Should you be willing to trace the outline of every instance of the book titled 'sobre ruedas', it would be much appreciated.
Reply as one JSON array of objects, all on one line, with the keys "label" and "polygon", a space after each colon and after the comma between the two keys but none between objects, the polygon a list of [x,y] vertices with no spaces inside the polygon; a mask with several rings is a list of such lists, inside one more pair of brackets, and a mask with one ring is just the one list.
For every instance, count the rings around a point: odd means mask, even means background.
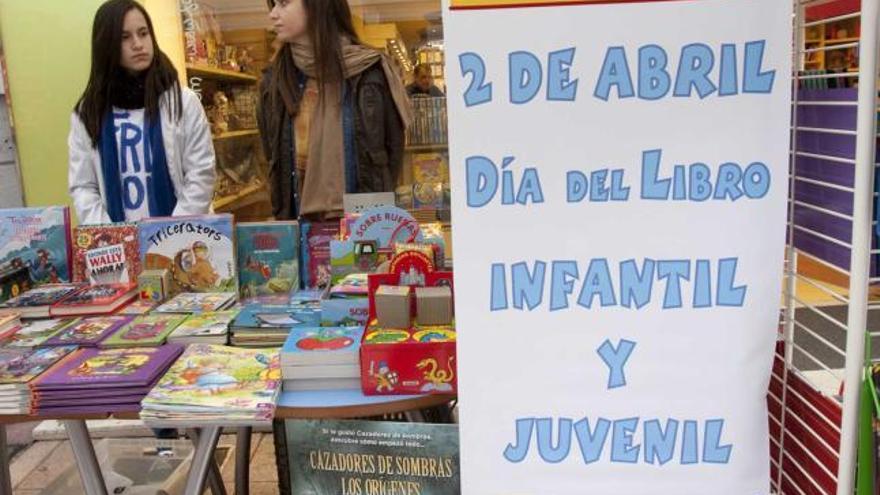
[{"label": "book titled 'sobre ruedas'", "polygon": [[71,256],[70,227],[70,215],[68,207],[52,206],[48,207],[5,209],[0,209],[0,266],[28,266],[32,281],[37,284],[50,283],[71,282],[70,260]]},{"label": "book titled 'sobre ruedas'", "polygon": [[228,214],[145,219],[139,225],[139,247],[143,270],[166,269],[171,273],[171,294],[185,292],[237,292],[236,260],[234,243],[233,216]]}]

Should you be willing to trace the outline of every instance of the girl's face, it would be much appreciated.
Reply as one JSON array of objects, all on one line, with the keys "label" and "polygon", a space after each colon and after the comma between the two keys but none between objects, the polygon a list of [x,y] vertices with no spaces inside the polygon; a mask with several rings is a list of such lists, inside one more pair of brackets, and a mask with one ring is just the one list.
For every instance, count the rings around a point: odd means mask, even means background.
[{"label": "girl's face", "polygon": [[286,43],[303,42],[307,40],[307,27],[308,23],[307,14],[304,5],[303,0],[274,0],[274,6],[269,14],[273,29],[276,33],[278,40]]},{"label": "girl's face", "polygon": [[133,8],[125,15],[123,27],[120,65],[131,74],[137,74],[149,68],[153,60],[154,55],[153,42],[146,20],[140,10]]}]

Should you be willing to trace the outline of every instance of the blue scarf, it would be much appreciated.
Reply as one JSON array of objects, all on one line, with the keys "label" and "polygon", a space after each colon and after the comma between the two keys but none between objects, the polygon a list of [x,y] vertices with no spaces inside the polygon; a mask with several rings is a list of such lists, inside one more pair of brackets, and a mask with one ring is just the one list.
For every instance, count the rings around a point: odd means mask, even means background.
[{"label": "blue scarf", "polygon": [[[162,217],[171,216],[177,203],[174,187],[169,173],[162,132],[161,117],[154,121],[145,116],[145,140],[144,144],[145,164],[147,171],[151,171],[151,176],[147,183],[148,204],[150,217]],[[125,214],[123,203],[123,194],[120,173],[120,166],[113,112],[112,109],[104,119],[99,145],[105,193],[105,203],[112,222],[125,222]]]}]

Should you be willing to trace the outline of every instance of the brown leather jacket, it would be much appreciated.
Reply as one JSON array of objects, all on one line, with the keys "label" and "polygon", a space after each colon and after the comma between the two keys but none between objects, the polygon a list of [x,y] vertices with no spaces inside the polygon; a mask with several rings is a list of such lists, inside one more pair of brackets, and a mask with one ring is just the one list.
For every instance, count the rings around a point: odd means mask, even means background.
[{"label": "brown leather jacket", "polygon": [[[401,171],[405,141],[405,132],[400,116],[390,93],[381,63],[376,63],[359,75],[349,78],[346,82],[354,92],[354,118],[355,148],[357,160],[357,176],[356,193],[394,191]],[[269,166],[269,183],[273,212],[276,219],[296,219],[299,213],[299,198],[294,196],[298,179],[295,175],[294,125],[292,120],[283,107],[271,108],[269,93],[271,67],[264,72],[260,87],[260,104],[258,110],[258,123],[264,150]]]}]

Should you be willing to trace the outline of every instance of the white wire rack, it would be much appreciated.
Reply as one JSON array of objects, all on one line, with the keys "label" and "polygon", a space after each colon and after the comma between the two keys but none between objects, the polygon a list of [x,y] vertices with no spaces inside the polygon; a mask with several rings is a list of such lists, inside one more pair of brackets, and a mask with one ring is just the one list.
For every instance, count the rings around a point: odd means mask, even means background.
[{"label": "white wire rack", "polygon": [[[871,257],[880,252],[873,244],[877,126],[878,0],[862,0],[861,11],[817,20],[805,20],[805,10],[828,0],[795,0],[793,19],[795,24],[791,163],[788,230],[783,307],[780,320],[780,337],[768,397],[771,450],[772,492],[780,494],[822,494],[853,495],[859,406],[866,334],[880,336],[880,328],[868,328],[868,311],[880,305],[869,304],[869,283],[880,282],[878,272],[872,270]],[[859,72],[828,73],[804,70],[806,61],[819,53],[858,48]],[[852,19],[860,22],[860,37],[826,43],[806,43],[805,35],[811,28]],[[829,80],[838,83],[843,80],[857,81],[857,89],[827,89]],[[826,274],[825,282],[805,272],[808,262]],[[827,282],[829,278],[842,284],[844,290]]]}]

